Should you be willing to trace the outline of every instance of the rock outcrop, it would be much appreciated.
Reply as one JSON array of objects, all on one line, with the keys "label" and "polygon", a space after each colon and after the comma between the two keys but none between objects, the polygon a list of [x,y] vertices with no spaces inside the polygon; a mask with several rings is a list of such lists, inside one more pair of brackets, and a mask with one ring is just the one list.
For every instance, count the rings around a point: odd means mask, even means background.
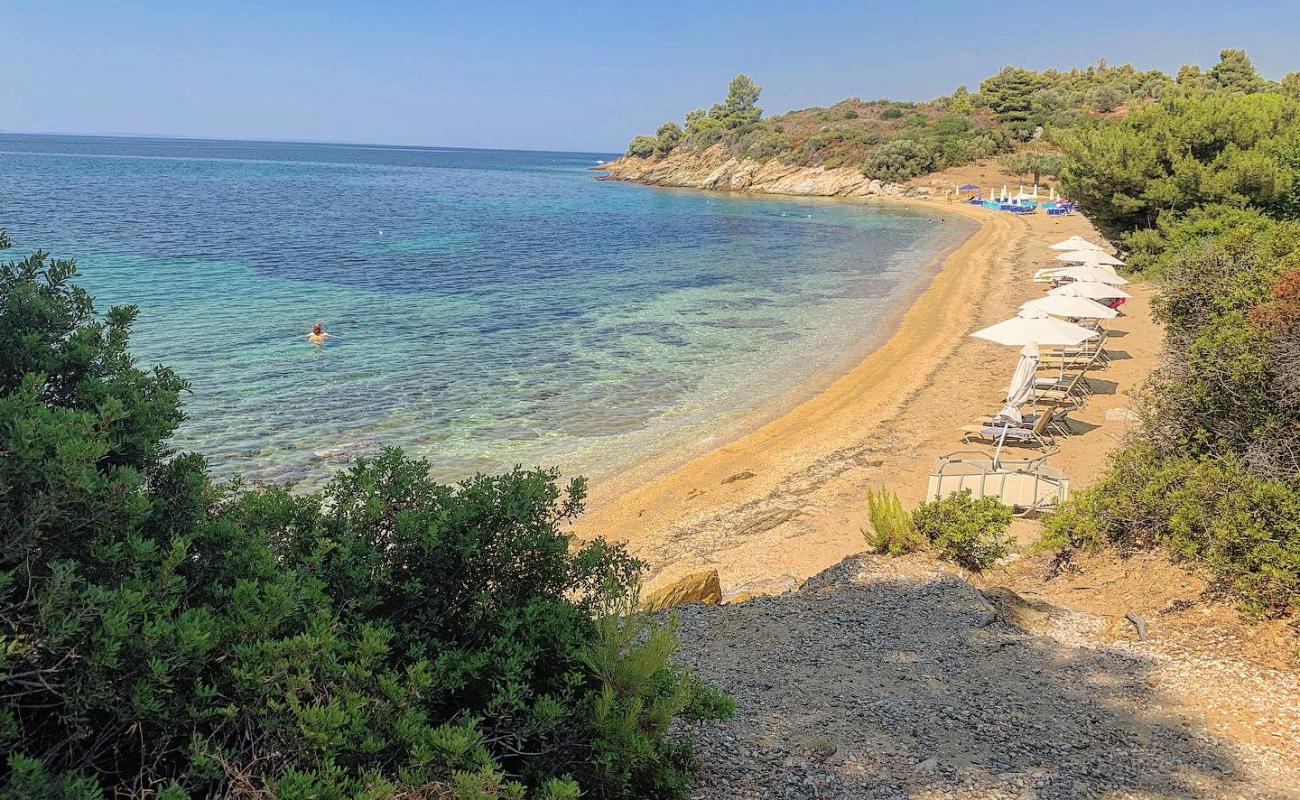
[{"label": "rock outcrop", "polygon": [[688,575],[669,585],[652,593],[642,601],[641,606],[644,610],[657,611],[684,604],[695,603],[715,605],[721,602],[722,598],[719,575],[715,569]]},{"label": "rock outcrop", "polygon": [[764,162],[738,158],[726,153],[719,144],[701,152],[679,149],[662,158],[626,156],[595,168],[607,172],[605,179],[629,181],[652,185],[727,191],[790,195],[838,197],[903,196],[905,189],[901,184],[887,183],[866,177],[857,169],[794,166],[773,160]]}]

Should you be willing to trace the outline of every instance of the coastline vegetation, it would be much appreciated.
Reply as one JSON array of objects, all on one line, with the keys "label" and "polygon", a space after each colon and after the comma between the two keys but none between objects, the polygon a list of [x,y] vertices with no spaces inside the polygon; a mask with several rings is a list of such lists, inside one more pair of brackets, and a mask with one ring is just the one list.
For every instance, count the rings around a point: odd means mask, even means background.
[{"label": "coastline vegetation", "polygon": [[654,136],[639,135],[630,142],[626,155],[659,159],[676,152],[698,152],[716,147],[728,155],[760,161],[774,160],[792,165],[853,168],[872,178],[895,182],[991,156],[1010,154],[1007,166],[1012,172],[1036,178],[1057,173],[1057,140],[1064,132],[1157,105],[1166,98],[1220,91],[1292,96],[1300,92],[1300,73],[1291,73],[1277,83],[1261,79],[1242,50],[1223,50],[1219,62],[1207,70],[1185,64],[1174,77],[1157,70],[1142,71],[1130,65],[1110,66],[1104,60],[1082,69],[1036,71],[1010,66],[983,80],[974,92],[960,85],[952,93],[923,102],[849,98],[829,107],[812,107],[765,118],[757,104],[761,90],[747,74],[733,78],[724,102],[686,114],[683,126],[667,121]]},{"label": "coastline vegetation", "polygon": [[868,529],[861,531],[869,547],[876,552],[898,557],[933,546],[938,556],[973,571],[983,571],[1011,552],[1011,542],[1006,536],[1014,511],[993,497],[974,499],[968,489],[938,500],[924,502],[910,513],[905,509],[895,492],[882,489],[867,491]]},{"label": "coastline vegetation", "polygon": [[970,490],[966,489],[937,500],[924,502],[912,512],[912,520],[915,527],[945,558],[967,569],[977,572],[989,568],[1012,551],[1012,544],[1007,534],[1013,515],[1012,508],[1003,504],[995,497],[973,498]]},{"label": "coastline vegetation", "polygon": [[732,701],[670,660],[678,644],[672,624],[632,612],[641,564],[603,540],[577,548],[560,528],[583,508],[583,481],[559,488],[555,472],[517,470],[446,486],[429,479],[429,465],[393,450],[351,466],[316,494],[296,495],[288,487],[214,483],[202,456],[169,450],[167,441],[182,419],[183,379],[165,366],[142,370],[127,351],[135,308],[118,306],[99,316],[88,293],[74,283],[75,265],[40,253],[0,265],[0,750],[0,799],[137,797],[424,798],[678,798],[687,796],[692,763],[690,723],[728,716]]},{"label": "coastline vegetation", "polygon": [[1143,391],[1141,432],[1116,456],[1102,480],[1069,503],[1048,525],[1044,546],[1070,551],[1112,544],[1127,549],[1162,544],[1178,556],[1202,563],[1251,613],[1275,617],[1300,611],[1300,90],[1300,76],[1293,72],[1277,85],[1260,78],[1243,54],[1226,50],[1222,62],[1207,73],[1180,71],[1182,89],[1119,119],[1096,120],[1064,135],[1063,190],[1130,255],[1127,263],[1160,287],[1154,310],[1166,329],[1162,362]]}]

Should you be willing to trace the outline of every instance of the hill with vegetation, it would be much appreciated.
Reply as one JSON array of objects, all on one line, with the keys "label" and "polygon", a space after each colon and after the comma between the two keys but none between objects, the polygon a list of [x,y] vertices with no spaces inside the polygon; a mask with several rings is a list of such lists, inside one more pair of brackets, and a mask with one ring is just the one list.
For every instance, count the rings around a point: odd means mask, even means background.
[{"label": "hill with vegetation", "polygon": [[858,171],[868,179],[897,182],[1000,154],[1006,167],[1031,179],[1043,174],[1054,175],[1059,167],[1056,140],[1060,132],[1100,119],[1120,117],[1173,95],[1235,88],[1246,79],[1258,81],[1260,91],[1287,92],[1300,83],[1300,73],[1291,73],[1278,84],[1259,79],[1243,50],[1224,50],[1218,63],[1208,70],[1184,65],[1175,77],[1157,70],[1143,71],[1130,65],[1110,66],[1103,61],[1083,69],[1035,71],[1011,66],[982,81],[975,93],[962,85],[947,95],[923,102],[850,98],[827,108],[805,108],[766,118],[758,104],[761,88],[743,73],[732,80],[723,102],[687,113],[682,124],[666,122],[652,135],[638,135],[629,142],[626,158],[648,161],[705,153],[754,162]]},{"label": "hill with vegetation", "polygon": [[1300,611],[1300,77],[1293,72],[1279,85],[1262,80],[1244,61],[1212,69],[1203,84],[1135,110],[1119,120],[1098,120],[1062,135],[1064,189],[1127,256],[1128,267],[1159,286],[1156,313],[1166,329],[1162,362],[1142,394],[1144,426],[1098,485],[1083,494],[1049,524],[1049,545],[1092,548],[1111,543],[1126,549],[1165,543],[1178,555],[1201,562],[1255,614],[1286,615]]}]

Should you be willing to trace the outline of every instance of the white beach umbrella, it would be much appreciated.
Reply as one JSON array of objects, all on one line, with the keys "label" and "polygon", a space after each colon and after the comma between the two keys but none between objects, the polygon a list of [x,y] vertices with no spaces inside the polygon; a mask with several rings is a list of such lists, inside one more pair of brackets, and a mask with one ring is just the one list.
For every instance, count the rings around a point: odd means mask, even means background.
[{"label": "white beach umbrella", "polygon": [[1061,261],[1096,266],[1122,266],[1124,262],[1100,250],[1085,249],[1060,253],[1055,258]]},{"label": "white beach umbrella", "polygon": [[1098,336],[1097,332],[1053,317],[1046,312],[1034,309],[1020,310],[1017,316],[971,334],[971,336],[1010,346],[1023,346],[1027,344],[1073,346]]},{"label": "white beach umbrella", "polygon": [[1002,187],[1001,197],[1004,202],[1007,198],[1008,194],[1007,184]]},{"label": "white beach umbrella", "polygon": [[1093,281],[1110,285],[1127,285],[1128,281],[1111,270],[1104,267],[1085,265],[1078,265],[1055,270],[1051,273],[1053,277],[1067,278],[1074,281]]},{"label": "white beach umbrella", "polygon": [[1039,186],[1035,183],[1032,190],[1032,197],[1036,199],[1039,193]]},{"label": "white beach umbrella", "polygon": [[1103,251],[1103,249],[1098,245],[1077,235],[1049,246],[1049,249],[1061,251],[1067,251],[1090,250]]},{"label": "white beach umbrella", "polygon": [[1035,381],[1035,375],[1039,360],[1039,351],[1036,344],[1028,343],[1022,347],[1017,365],[1009,383],[1004,402],[1004,406],[998,415],[1020,424],[1023,419],[1018,407],[1032,398]]},{"label": "white beach umbrella", "polygon": [[1128,293],[1111,285],[1092,281],[1074,281],[1052,289],[1048,292],[1048,296],[1081,297],[1096,300],[1127,299],[1131,297]]},{"label": "white beach umbrella", "polygon": [[1049,295],[1023,303],[1021,309],[1037,309],[1058,317],[1090,319],[1111,319],[1119,316],[1117,311],[1086,297]]}]

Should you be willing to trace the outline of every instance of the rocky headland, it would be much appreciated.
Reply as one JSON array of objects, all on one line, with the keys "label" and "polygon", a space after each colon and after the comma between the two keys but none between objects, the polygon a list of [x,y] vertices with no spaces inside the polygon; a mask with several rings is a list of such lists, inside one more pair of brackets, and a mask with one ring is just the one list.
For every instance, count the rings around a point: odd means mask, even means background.
[{"label": "rocky headland", "polygon": [[858,168],[789,165],[776,160],[760,161],[732,156],[719,144],[701,152],[679,148],[662,157],[625,156],[595,168],[607,172],[605,179],[629,181],[658,186],[755,193],[831,197],[898,197],[929,193],[922,189],[909,189],[901,184],[885,182],[867,177]]}]

